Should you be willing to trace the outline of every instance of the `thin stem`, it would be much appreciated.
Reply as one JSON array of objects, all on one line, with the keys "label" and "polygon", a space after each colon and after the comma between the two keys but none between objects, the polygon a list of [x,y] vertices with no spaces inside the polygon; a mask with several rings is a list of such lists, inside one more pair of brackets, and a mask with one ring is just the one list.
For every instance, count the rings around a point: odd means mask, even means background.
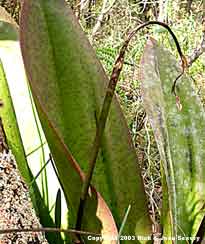
[{"label": "thin stem", "polygon": [[43,228],[44,227],[40,228],[35,228],[15,229],[0,229],[0,235],[4,234],[17,233],[36,232],[55,232],[72,233],[82,235],[90,235],[101,236],[101,234],[90,232],[84,231],[80,231],[72,229],[67,229],[55,228],[47,227]]},{"label": "thin stem", "polygon": [[117,83],[123,66],[125,53],[127,49],[129,43],[133,36],[141,29],[150,25],[159,25],[167,29],[173,38],[175,43],[182,62],[182,73],[178,76],[174,82],[172,90],[176,96],[175,88],[177,80],[179,79],[184,72],[184,70],[187,65],[186,59],[181,50],[180,46],[176,37],[168,25],[162,22],[158,21],[149,21],[138,26],[129,34],[122,47],[119,54],[114,66],[108,86],[104,100],[98,123],[97,122],[97,127],[94,142],[92,147],[91,156],[89,163],[89,167],[83,184],[77,216],[76,229],[80,230],[81,228],[84,211],[86,200],[88,193],[88,191],[92,177],[96,162],[98,154],[101,144],[104,131],[112,100]]},{"label": "thin stem", "polygon": [[51,161],[50,158],[49,158],[46,163],[45,163],[37,174],[30,183],[29,186],[30,188],[33,184],[37,179],[42,172],[49,163]]},{"label": "thin stem", "polygon": [[77,218],[76,229],[81,229],[82,220],[83,216],[84,209],[89,187],[92,177],[97,157],[101,144],[102,138],[110,107],[114,93],[115,89],[120,73],[122,69],[124,58],[125,52],[127,48],[128,42],[125,42],[115,63],[110,80],[107,90],[105,98],[103,104],[98,124],[96,131],[95,139],[93,145],[91,157],[89,164],[89,168],[83,184],[79,207],[78,212]]},{"label": "thin stem", "polygon": [[37,151],[43,147],[41,146],[43,146],[47,143],[45,142],[42,144],[41,144],[34,149],[28,153],[27,152],[26,157],[29,157],[30,156]]},{"label": "thin stem", "polygon": [[166,23],[158,21],[151,21],[144,23],[136,27],[129,35],[127,39],[128,43],[136,33],[143,28],[148,26],[151,25],[159,25],[167,29],[168,31],[171,35],[174,41],[178,52],[181,59],[182,65],[182,72],[178,75],[173,83],[172,89],[171,90],[174,95],[177,96],[176,93],[176,84],[179,79],[184,73],[186,67],[188,67],[187,61],[185,56],[183,54],[180,46],[176,36],[175,35],[171,29]]},{"label": "thin stem", "polygon": [[200,45],[195,48],[193,52],[189,57],[188,61],[188,65],[189,67],[202,55],[205,51],[205,0],[203,0],[202,11],[203,11],[202,20],[202,40]]}]

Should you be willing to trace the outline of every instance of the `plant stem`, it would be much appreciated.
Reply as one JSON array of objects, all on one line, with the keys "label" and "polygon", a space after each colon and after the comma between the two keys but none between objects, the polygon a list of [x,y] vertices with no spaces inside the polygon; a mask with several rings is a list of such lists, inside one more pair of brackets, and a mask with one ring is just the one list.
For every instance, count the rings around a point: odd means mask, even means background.
[{"label": "plant stem", "polygon": [[177,97],[176,92],[176,84],[179,79],[184,73],[185,68],[188,67],[187,61],[185,56],[183,54],[180,46],[176,36],[175,35],[171,29],[166,23],[158,21],[149,21],[147,22],[142,24],[136,27],[129,35],[127,39],[128,43],[137,32],[145,27],[149,26],[150,25],[159,25],[163,27],[168,30],[168,31],[171,35],[174,41],[178,52],[181,59],[182,65],[182,72],[178,75],[173,83],[172,89],[171,90],[173,94],[174,92],[175,97]]},{"label": "plant stem", "polygon": [[115,63],[110,80],[105,97],[102,108],[99,120],[96,131],[96,133],[93,145],[91,157],[89,164],[89,168],[83,184],[79,207],[78,212],[77,218],[76,229],[81,229],[81,227],[83,215],[85,203],[88,192],[89,187],[92,177],[98,153],[100,148],[105,126],[110,108],[115,89],[120,73],[122,69],[124,58],[125,52],[127,48],[128,42],[125,42]]},{"label": "plant stem", "polygon": [[184,70],[187,65],[186,59],[181,50],[180,46],[176,37],[168,25],[162,22],[158,21],[149,21],[138,26],[129,34],[122,47],[119,54],[114,66],[108,86],[104,100],[99,120],[97,124],[97,127],[94,141],[91,153],[91,157],[89,163],[89,167],[83,184],[77,216],[76,229],[79,230],[81,229],[83,216],[84,214],[84,210],[90,184],[95,166],[98,154],[101,144],[104,131],[112,100],[118,79],[123,66],[125,53],[127,49],[129,43],[132,38],[138,31],[147,26],[152,25],[159,25],[167,29],[173,38],[175,43],[182,62],[182,73],[178,76],[174,82],[172,87],[172,91],[176,96],[175,88],[176,82],[181,76],[184,72]]}]

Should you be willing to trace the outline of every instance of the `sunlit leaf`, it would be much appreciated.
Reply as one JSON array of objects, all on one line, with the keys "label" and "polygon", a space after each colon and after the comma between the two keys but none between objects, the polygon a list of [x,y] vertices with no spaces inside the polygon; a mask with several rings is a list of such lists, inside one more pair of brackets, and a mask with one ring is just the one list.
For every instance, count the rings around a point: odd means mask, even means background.
[{"label": "sunlit leaf", "polygon": [[[3,105],[0,109],[0,116],[2,120],[6,135],[9,146],[16,159],[17,164],[20,172],[25,181],[30,188],[29,188],[32,201],[34,207],[37,215],[40,219],[41,224],[45,226],[55,227],[54,223],[52,219],[49,214],[49,211],[42,199],[40,192],[37,185],[35,181],[30,185],[33,179],[33,176],[28,165],[25,154],[24,149],[19,130],[18,125],[16,118],[12,100],[9,89],[8,84],[5,73],[3,69],[2,63],[0,63],[0,98],[2,101]],[[17,54],[20,47],[17,40],[18,34],[13,25],[7,22],[0,22],[0,51],[4,50],[9,57],[11,50]],[[54,241],[54,243],[62,243],[62,240],[57,241],[55,233],[46,234],[47,241],[48,240]],[[22,62],[19,55],[16,55],[15,59],[19,62]],[[16,82],[16,78],[17,77],[13,76],[13,82]],[[10,74],[12,74],[14,70],[9,70]],[[7,58],[4,63],[9,62]],[[18,72],[25,72],[23,70]],[[0,9],[0,15],[2,10]],[[2,57],[3,60],[6,57]],[[0,17],[1,20],[1,14]]]}]

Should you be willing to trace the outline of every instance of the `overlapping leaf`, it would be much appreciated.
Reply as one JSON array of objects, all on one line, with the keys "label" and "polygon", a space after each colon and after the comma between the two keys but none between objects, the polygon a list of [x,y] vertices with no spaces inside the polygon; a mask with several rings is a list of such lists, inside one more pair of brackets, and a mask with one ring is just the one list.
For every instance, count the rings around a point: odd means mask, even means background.
[{"label": "overlapping leaf", "polygon": [[166,181],[167,189],[165,186],[163,191],[165,196],[163,201],[164,207],[163,219],[164,229],[163,234],[169,236],[195,236],[204,215],[205,191],[205,150],[205,132],[204,128],[205,120],[204,109],[197,95],[190,78],[186,75],[178,82],[177,89],[177,94],[181,100],[182,110],[180,111],[176,104],[175,96],[171,92],[172,84],[180,72],[180,67],[171,53],[159,46],[155,40],[150,39],[146,45],[141,63],[141,74],[144,105],[153,129],[161,157]]},{"label": "overlapping leaf", "polygon": [[[23,145],[20,134],[11,96],[10,93],[8,84],[2,63],[0,63],[0,98],[4,104],[0,109],[0,116],[2,120],[10,150],[11,150],[16,159],[19,171],[27,184],[28,186],[32,182],[33,178],[32,172],[30,170],[26,159]],[[4,10],[0,8],[0,18],[8,22],[0,21],[0,51],[4,50],[7,54],[7,58],[3,57],[5,63],[12,62],[9,58],[10,53],[13,52],[17,55],[12,55],[18,62],[22,62],[19,55],[19,48],[17,26],[12,22],[4,11]],[[46,226],[55,227],[52,219],[49,214],[49,211],[42,199],[41,195],[36,182],[33,182],[32,186],[30,186],[30,194],[32,201],[34,207],[42,225]],[[62,243],[62,239],[57,239],[57,235],[54,233],[50,233],[46,236],[48,241],[49,240],[56,243]],[[13,82],[17,82],[16,76],[13,76]],[[8,72],[13,73],[13,70],[9,70]],[[12,59],[13,64],[16,63]],[[18,72],[25,72],[23,70]]]},{"label": "overlapping leaf", "polygon": [[[52,0],[31,0],[24,2],[21,20],[21,44],[24,61],[34,97],[45,134],[47,139],[68,198],[73,215],[72,219],[74,225],[82,185],[79,174],[81,170],[74,159],[78,162],[81,168],[86,171],[89,160],[91,147],[93,142],[99,114],[102,104],[108,80],[92,49],[70,9],[63,0],[56,1]],[[151,225],[148,214],[145,195],[139,167],[137,163],[135,152],[126,124],[116,97],[115,96],[111,109],[105,132],[103,143],[97,162],[93,182],[96,187],[108,204],[118,224],[120,225],[127,207],[131,204],[131,209],[124,229],[125,233],[133,234],[150,235]],[[95,196],[96,202],[91,201],[86,212],[89,218],[95,214],[101,200]],[[84,227],[90,230],[92,220],[88,219]],[[101,219],[102,223],[105,219]]]}]

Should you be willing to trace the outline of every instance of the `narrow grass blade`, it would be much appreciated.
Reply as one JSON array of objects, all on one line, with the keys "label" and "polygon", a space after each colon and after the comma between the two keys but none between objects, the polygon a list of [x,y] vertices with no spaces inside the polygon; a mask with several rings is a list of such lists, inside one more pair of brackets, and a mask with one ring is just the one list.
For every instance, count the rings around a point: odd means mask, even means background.
[{"label": "narrow grass blade", "polygon": [[38,178],[46,167],[49,163],[50,161],[50,160],[49,158],[45,164],[44,164],[40,170],[33,179],[29,185],[31,188],[31,186],[35,181],[36,183],[37,178]]},{"label": "narrow grass blade", "polygon": [[26,157],[28,157],[39,150],[39,148],[40,150],[42,146],[46,145],[46,142],[42,142],[44,143],[40,145],[32,150],[28,153],[27,152]]},{"label": "narrow grass blade", "polygon": [[130,212],[131,206],[130,204],[127,209],[124,217],[122,223],[120,227],[118,236],[116,244],[117,243],[119,243],[121,234],[122,234],[123,230],[127,220],[127,219]]}]

